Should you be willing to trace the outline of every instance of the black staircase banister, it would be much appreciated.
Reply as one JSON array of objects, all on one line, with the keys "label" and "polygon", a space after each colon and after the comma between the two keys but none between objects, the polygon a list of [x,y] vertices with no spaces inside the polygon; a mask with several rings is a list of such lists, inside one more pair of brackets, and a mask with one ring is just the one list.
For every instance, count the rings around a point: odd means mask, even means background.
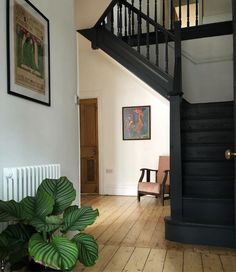
[{"label": "black staircase banister", "polygon": [[174,25],[175,41],[175,60],[174,79],[174,86],[173,95],[182,95],[182,62],[181,43],[181,21],[177,21]]},{"label": "black staircase banister", "polygon": [[114,7],[119,1],[120,0],[112,0],[111,2],[106,9],[95,25],[94,28],[95,26],[95,28],[100,26],[101,24],[105,19]]},{"label": "black staircase banister", "polygon": [[137,14],[139,14],[142,19],[143,19],[154,26],[155,27],[156,27],[163,32],[167,33],[170,38],[174,41],[175,41],[175,35],[171,32],[166,29],[161,25],[154,20],[150,18],[142,12],[141,12],[136,8],[134,7],[129,3],[124,0],[122,2],[126,7],[130,8],[130,10]]}]

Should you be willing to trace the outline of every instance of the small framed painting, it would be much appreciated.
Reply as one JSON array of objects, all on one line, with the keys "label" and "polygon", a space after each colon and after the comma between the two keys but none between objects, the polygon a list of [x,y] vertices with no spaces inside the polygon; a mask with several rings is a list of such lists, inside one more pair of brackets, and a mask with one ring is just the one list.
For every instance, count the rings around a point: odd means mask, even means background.
[{"label": "small framed painting", "polygon": [[50,73],[49,30],[49,21],[32,3],[27,0],[7,0],[7,21],[8,63],[8,93],[14,95],[50,106]]},{"label": "small framed painting", "polygon": [[151,139],[151,107],[149,106],[133,106],[129,107],[123,107],[122,110],[122,118],[123,136],[123,140],[147,140]]}]

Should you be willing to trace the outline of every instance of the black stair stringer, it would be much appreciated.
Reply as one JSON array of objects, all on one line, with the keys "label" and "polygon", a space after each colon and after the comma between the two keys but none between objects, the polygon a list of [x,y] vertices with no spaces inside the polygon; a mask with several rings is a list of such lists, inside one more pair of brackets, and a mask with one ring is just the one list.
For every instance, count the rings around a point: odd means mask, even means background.
[{"label": "black stair stringer", "polygon": [[137,52],[131,47],[127,44],[105,29],[103,28],[93,28],[89,29],[79,30],[77,31],[92,42],[92,47],[101,49],[135,75],[164,97],[168,99],[170,94],[173,90],[173,78],[169,75],[164,72],[159,68],[150,62]]}]

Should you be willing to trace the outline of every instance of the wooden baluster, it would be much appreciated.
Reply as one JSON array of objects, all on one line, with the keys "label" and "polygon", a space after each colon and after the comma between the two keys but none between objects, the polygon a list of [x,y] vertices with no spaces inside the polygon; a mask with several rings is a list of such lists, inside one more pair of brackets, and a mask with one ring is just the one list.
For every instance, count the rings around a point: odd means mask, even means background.
[{"label": "wooden baluster", "polygon": [[196,26],[198,26],[199,19],[198,16],[199,5],[198,0],[196,0]]},{"label": "wooden baluster", "polygon": [[165,9],[165,0],[163,0],[163,13],[162,17],[163,15],[162,21],[163,19],[163,27],[165,27],[165,12],[166,14]]},{"label": "wooden baluster", "polygon": [[122,2],[120,2],[119,6],[120,4],[120,37],[122,37],[123,29],[123,21],[122,14],[123,16],[122,6]]},{"label": "wooden baluster", "polygon": [[[134,25],[134,13],[132,10],[132,26],[131,30],[132,36],[133,36],[135,32]],[[132,4],[131,2],[133,8],[134,6],[134,0],[132,0]]]},{"label": "wooden baluster", "polygon": [[156,51],[155,49],[156,53],[156,65],[159,66],[159,45],[158,42],[159,44],[158,37],[158,33],[159,35],[158,31],[158,27],[156,25],[155,27],[155,35],[156,49],[155,47]]},{"label": "wooden baluster", "polygon": [[119,9],[119,4],[117,4],[117,36],[119,36],[120,30],[120,16],[119,12],[120,8]]},{"label": "wooden baluster", "polygon": [[111,31],[114,35],[114,11],[112,8],[111,15]]},{"label": "wooden baluster", "polygon": [[125,36],[127,36],[127,8],[125,7],[124,6],[125,10]]},{"label": "wooden baluster", "polygon": [[157,0],[155,0],[155,5],[154,18],[155,22],[157,22],[157,18],[158,20],[157,15]]},{"label": "wooden baluster", "polygon": [[131,23],[132,25],[131,20],[132,22],[131,15],[131,10],[129,6],[128,11],[128,44],[131,45]]},{"label": "wooden baluster", "polygon": [[140,14],[137,14],[138,27],[137,40],[137,50],[140,54],[141,37],[141,18]]},{"label": "wooden baluster", "polygon": [[187,0],[187,27],[191,26],[190,25],[190,0]]},{"label": "wooden baluster", "polygon": [[170,9],[171,13],[170,11],[171,17],[170,29],[173,30],[173,23],[175,20],[174,16],[175,12],[174,14],[174,9],[173,0],[171,0],[171,5]]},{"label": "wooden baluster", "polygon": [[183,1],[179,0],[179,21],[182,22],[182,18],[181,20],[182,16],[182,2]]},{"label": "wooden baluster", "polygon": [[165,71],[167,74],[169,70],[169,66],[168,68],[169,65],[168,56],[168,35],[166,31],[165,33]]},{"label": "wooden baluster", "polygon": [[[139,0],[139,10],[141,14],[142,11],[142,0]],[[142,33],[142,20],[140,15],[140,36]]]},{"label": "wooden baluster", "polygon": [[[146,36],[146,48],[147,46],[146,50],[147,48],[146,52],[146,56],[149,61],[150,57],[150,37],[149,32],[150,34],[150,27],[148,19],[146,22],[147,31]],[[147,15],[149,18],[149,12],[150,14],[149,10],[150,8],[149,4],[150,6],[149,0],[147,0]]]}]

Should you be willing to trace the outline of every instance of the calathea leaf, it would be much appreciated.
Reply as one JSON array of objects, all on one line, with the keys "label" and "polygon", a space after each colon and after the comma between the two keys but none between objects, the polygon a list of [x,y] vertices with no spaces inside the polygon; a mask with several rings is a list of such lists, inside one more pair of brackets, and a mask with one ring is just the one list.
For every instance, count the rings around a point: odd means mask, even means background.
[{"label": "calathea leaf", "polygon": [[0,222],[6,222],[13,221],[17,221],[22,219],[22,212],[21,205],[15,201],[14,200],[6,201],[1,201],[0,199]]},{"label": "calathea leaf", "polygon": [[33,258],[35,262],[42,264],[47,267],[55,269],[68,270],[72,269],[75,265],[78,258],[78,249],[75,243],[64,237],[58,236],[53,237],[50,242],[44,241],[40,234],[34,234],[31,238],[29,242],[29,255]]},{"label": "calathea leaf", "polygon": [[0,259],[4,259],[2,258],[4,255],[8,256],[8,254],[10,259],[12,255],[15,260],[20,256],[23,257],[23,256],[27,256],[28,254],[27,250],[24,250],[28,244],[29,239],[31,236],[35,231],[35,229],[30,226],[24,225],[20,224],[11,225],[7,225],[9,226],[0,234]]},{"label": "calathea leaf", "polygon": [[63,222],[63,218],[62,218],[58,216],[48,216],[45,218],[34,218],[31,222],[31,224],[35,227],[38,232],[51,232],[56,230],[61,226]]},{"label": "calathea leaf", "polygon": [[35,197],[27,197],[23,199],[20,203],[21,207],[22,205],[23,215],[24,219],[31,221],[34,218],[44,218],[48,215],[52,213],[54,204],[54,200],[53,197],[46,192],[42,191],[37,191],[37,193]]},{"label": "calathea leaf", "polygon": [[0,260],[5,260],[5,259],[8,255],[9,254],[8,241],[6,235],[3,233],[1,233],[0,236]]},{"label": "calathea leaf", "polygon": [[73,238],[73,240],[76,244],[78,248],[79,254],[78,258],[80,262],[86,266],[90,266],[94,265],[98,257],[98,246],[93,236],[84,233],[80,233]]},{"label": "calathea leaf", "polygon": [[84,207],[75,209],[73,209],[72,208],[70,212],[65,212],[64,217],[64,225],[62,229],[62,232],[72,231],[79,230],[79,231],[83,230],[89,225],[93,224],[96,218],[99,214],[98,209],[94,210],[90,207]]},{"label": "calathea leaf", "polygon": [[41,184],[38,189],[38,191],[45,191],[53,197],[55,201],[54,210],[53,209],[53,214],[58,214],[62,212],[68,207],[69,207],[74,200],[75,200],[76,194],[75,190],[72,183],[65,177],[62,177],[57,180],[55,179],[45,179]]}]

